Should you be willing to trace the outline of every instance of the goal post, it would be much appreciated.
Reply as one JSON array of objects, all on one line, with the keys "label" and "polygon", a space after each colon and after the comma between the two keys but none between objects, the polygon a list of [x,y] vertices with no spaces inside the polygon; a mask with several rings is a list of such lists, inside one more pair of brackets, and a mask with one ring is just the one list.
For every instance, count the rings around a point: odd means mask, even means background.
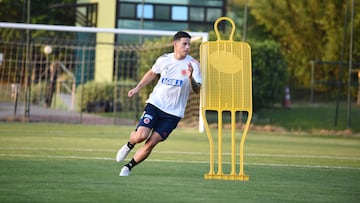
[{"label": "goal post", "polygon": [[[0,28],[4,28],[24,30],[38,30],[49,31],[62,32],[85,33],[93,33],[97,34],[101,33],[116,34],[120,34],[148,36],[173,36],[176,31],[162,30],[143,30],[133,29],[111,28],[84,27],[72,26],[56,25],[34,24],[18,23],[0,22]],[[208,41],[208,33],[204,32],[193,32],[189,31],[189,33],[192,37],[192,40],[196,41],[201,40],[202,43]],[[199,131],[202,132],[204,131],[203,121],[201,116],[200,109],[199,112]],[[89,50],[85,49],[77,52],[85,53],[89,52],[88,56],[90,57],[94,57],[90,52],[94,52],[94,49]],[[78,60],[90,60],[87,56],[83,57],[83,58]],[[26,59],[21,59],[27,61],[23,64],[28,64],[28,57],[26,54]],[[5,56],[3,56],[4,61]],[[112,47],[115,51],[114,47]]]},{"label": "goal post", "polygon": [[[61,31],[74,32],[99,33],[103,33],[124,34],[141,35],[158,36],[173,36],[175,31],[161,30],[144,30],[132,29],[112,28],[108,28],[86,27],[71,26],[57,25],[34,24],[16,23],[0,22],[0,28],[4,28],[27,29],[36,30]],[[208,41],[208,33],[204,32],[189,32],[190,35],[194,37],[201,37],[203,42]]]}]

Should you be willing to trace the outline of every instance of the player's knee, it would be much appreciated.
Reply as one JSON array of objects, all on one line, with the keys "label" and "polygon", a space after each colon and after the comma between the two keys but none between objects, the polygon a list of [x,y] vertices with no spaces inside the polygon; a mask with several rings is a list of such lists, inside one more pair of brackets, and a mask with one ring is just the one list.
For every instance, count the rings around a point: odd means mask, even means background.
[{"label": "player's knee", "polygon": [[137,131],[135,131],[131,133],[130,140],[131,142],[137,144],[135,143],[139,143],[142,142],[148,138],[149,134],[150,133],[145,131],[139,130]]}]

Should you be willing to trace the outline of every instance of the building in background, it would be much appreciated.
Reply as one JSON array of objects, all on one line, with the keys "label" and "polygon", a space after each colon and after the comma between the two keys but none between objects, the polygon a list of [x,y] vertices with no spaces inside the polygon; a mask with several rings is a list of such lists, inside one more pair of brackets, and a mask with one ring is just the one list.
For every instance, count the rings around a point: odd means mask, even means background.
[{"label": "building in background", "polygon": [[[151,30],[169,30],[174,31],[183,30],[195,32],[207,32],[213,29],[213,24],[216,19],[225,15],[226,0],[173,0],[169,1],[163,0],[78,0],[77,5],[77,17],[76,22],[77,26],[97,27],[106,28],[142,29]],[[126,43],[138,44],[143,42],[146,37],[139,35],[116,35],[108,33],[99,33],[95,35],[83,33],[78,35],[80,39],[92,39],[96,42],[95,63],[95,80],[100,82],[103,81],[112,81],[114,74],[114,45]]]},{"label": "building in background", "polygon": [[[160,30],[173,30],[175,31],[182,30],[206,32],[213,29],[213,24],[215,20],[225,14],[225,0],[174,0],[170,1],[162,0],[117,0],[115,27],[120,28],[137,29]],[[117,43],[123,39],[121,36],[116,39]],[[139,38],[134,38],[131,40],[139,40]]]}]

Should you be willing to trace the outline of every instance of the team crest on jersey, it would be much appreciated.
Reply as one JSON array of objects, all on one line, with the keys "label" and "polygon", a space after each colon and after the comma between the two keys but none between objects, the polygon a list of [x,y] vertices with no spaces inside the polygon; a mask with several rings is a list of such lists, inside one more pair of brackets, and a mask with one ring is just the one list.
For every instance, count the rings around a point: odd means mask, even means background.
[{"label": "team crest on jersey", "polygon": [[181,73],[184,77],[186,75],[187,71],[184,69],[182,69]]}]

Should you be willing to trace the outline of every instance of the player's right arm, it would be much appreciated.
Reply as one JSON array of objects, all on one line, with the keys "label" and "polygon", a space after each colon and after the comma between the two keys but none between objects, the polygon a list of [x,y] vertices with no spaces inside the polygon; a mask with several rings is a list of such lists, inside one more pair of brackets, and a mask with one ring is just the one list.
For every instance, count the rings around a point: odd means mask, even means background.
[{"label": "player's right arm", "polygon": [[151,69],[148,71],[147,71],[140,81],[136,86],[135,88],[131,89],[128,93],[128,97],[132,97],[133,95],[138,93],[140,89],[148,84],[156,78],[157,74],[158,73],[156,73]]}]

